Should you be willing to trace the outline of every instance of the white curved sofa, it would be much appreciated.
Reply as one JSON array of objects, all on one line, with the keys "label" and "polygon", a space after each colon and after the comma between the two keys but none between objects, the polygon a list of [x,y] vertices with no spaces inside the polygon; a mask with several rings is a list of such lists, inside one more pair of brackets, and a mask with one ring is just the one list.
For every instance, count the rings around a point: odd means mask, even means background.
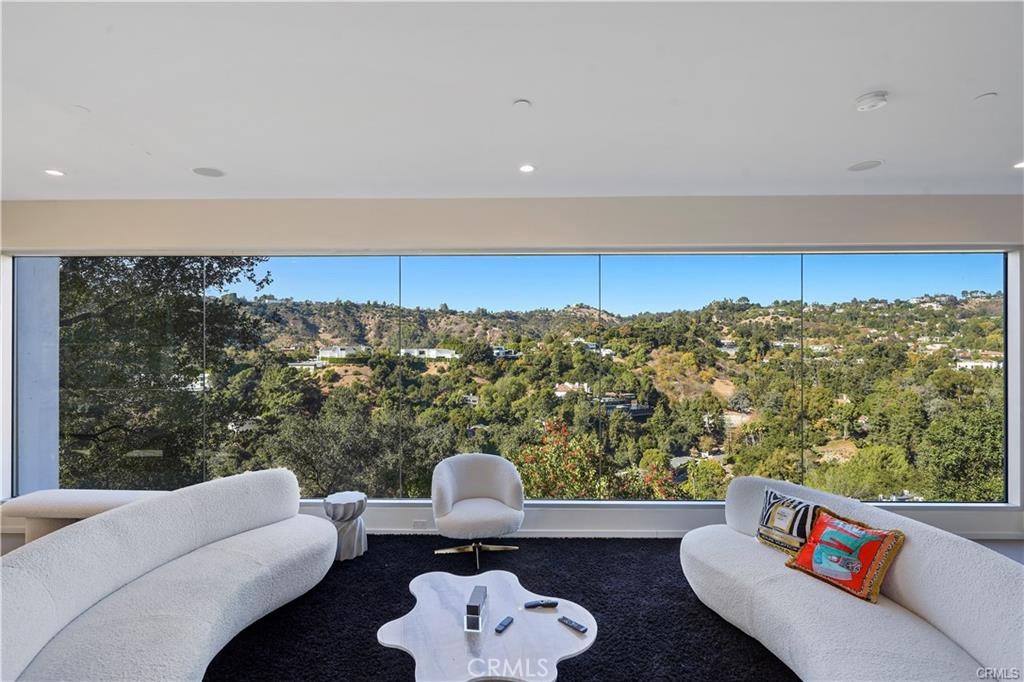
[{"label": "white curved sofa", "polygon": [[298,514],[299,490],[295,476],[284,468],[243,474],[195,485],[108,511],[81,521],[18,548],[0,559],[2,680],[200,680],[212,658],[235,634],[256,620],[309,590],[321,580],[333,562],[337,535],[334,526],[324,519]]},{"label": "white curved sofa", "polygon": [[[754,477],[735,478],[726,493],[726,524],[700,527],[684,535],[679,552],[684,574],[699,599],[745,633],[759,640],[803,680],[874,682],[886,680],[979,680],[984,668],[1024,671],[1024,566],[980,545],[925,524],[863,503],[789,483]],[[786,494],[824,505],[837,513],[881,529],[901,529],[907,540],[886,574],[877,605],[858,599],[822,581],[785,566],[788,556],[757,541],[755,537],[766,485]]]}]

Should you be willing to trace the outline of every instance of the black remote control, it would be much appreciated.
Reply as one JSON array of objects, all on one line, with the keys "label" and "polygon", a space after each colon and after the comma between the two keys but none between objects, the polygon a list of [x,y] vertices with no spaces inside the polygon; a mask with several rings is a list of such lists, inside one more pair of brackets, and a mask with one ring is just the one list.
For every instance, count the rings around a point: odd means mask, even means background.
[{"label": "black remote control", "polygon": [[554,608],[558,606],[558,601],[550,599],[542,599],[538,600],[530,601],[524,604],[524,608],[528,609],[541,608]]},{"label": "black remote control", "polygon": [[561,623],[581,633],[586,633],[588,629],[587,627],[567,617],[563,616],[557,620]]},{"label": "black remote control", "polygon": [[501,621],[495,628],[495,632],[501,634],[513,621],[513,617],[509,616]]}]

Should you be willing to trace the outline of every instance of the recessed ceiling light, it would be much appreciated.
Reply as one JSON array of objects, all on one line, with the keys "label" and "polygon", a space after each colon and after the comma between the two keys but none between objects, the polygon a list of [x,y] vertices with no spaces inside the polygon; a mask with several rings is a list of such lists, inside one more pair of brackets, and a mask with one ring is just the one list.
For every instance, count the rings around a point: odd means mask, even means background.
[{"label": "recessed ceiling light", "polygon": [[1018,169],[1024,169],[1024,161],[1021,161],[1013,166],[1013,168]]},{"label": "recessed ceiling light", "polygon": [[225,172],[219,169],[211,167],[197,167],[192,169],[192,172],[198,175],[205,177],[217,178],[225,176]]},{"label": "recessed ceiling light", "polygon": [[534,172],[535,168],[532,164],[525,164],[521,166],[520,165],[519,169],[521,173],[530,173]]},{"label": "recessed ceiling light", "polygon": [[862,112],[874,111],[883,107],[888,103],[888,92],[883,90],[866,93],[858,97],[855,102],[856,110]]},{"label": "recessed ceiling light", "polygon": [[883,162],[879,160],[866,160],[852,165],[848,167],[848,171],[856,172],[870,170],[879,167]]},{"label": "recessed ceiling light", "polygon": [[66,174],[63,171],[55,169],[48,169],[43,171],[47,175],[55,177],[62,177]]}]

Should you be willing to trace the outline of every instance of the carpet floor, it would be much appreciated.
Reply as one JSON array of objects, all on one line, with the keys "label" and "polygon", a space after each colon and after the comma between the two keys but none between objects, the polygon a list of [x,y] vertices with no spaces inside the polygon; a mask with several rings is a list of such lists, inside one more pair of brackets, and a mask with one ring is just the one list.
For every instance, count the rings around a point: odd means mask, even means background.
[{"label": "carpet floor", "polygon": [[[481,554],[481,570],[507,570],[517,575],[525,589],[575,601],[589,610],[600,625],[597,639],[589,651],[559,663],[559,681],[623,682],[692,680],[769,681],[796,680],[795,675],[766,649],[702,604],[687,584],[678,560],[678,539],[569,539],[517,538],[520,551]],[[464,575],[475,574],[472,554],[434,556],[433,549],[458,544],[436,536],[378,536],[369,537],[369,552],[354,560],[335,564],[322,582],[305,595],[256,622],[233,639],[209,664],[206,680],[267,680],[396,681],[414,680],[414,664],[409,654],[377,644],[376,631],[381,625],[408,612],[415,603],[407,584],[418,574],[437,570]]]}]

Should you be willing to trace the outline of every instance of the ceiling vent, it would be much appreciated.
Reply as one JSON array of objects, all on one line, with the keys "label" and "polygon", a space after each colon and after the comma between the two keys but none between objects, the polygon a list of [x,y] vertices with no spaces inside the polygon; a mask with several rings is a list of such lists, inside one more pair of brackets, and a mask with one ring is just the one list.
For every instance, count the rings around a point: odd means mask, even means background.
[{"label": "ceiling vent", "polygon": [[878,167],[882,165],[882,161],[878,160],[868,160],[856,163],[848,167],[848,171],[856,172],[870,170]]},{"label": "ceiling vent", "polygon": [[888,91],[874,91],[862,95],[856,99],[855,103],[857,112],[867,112],[876,110],[885,106],[888,102]]}]

